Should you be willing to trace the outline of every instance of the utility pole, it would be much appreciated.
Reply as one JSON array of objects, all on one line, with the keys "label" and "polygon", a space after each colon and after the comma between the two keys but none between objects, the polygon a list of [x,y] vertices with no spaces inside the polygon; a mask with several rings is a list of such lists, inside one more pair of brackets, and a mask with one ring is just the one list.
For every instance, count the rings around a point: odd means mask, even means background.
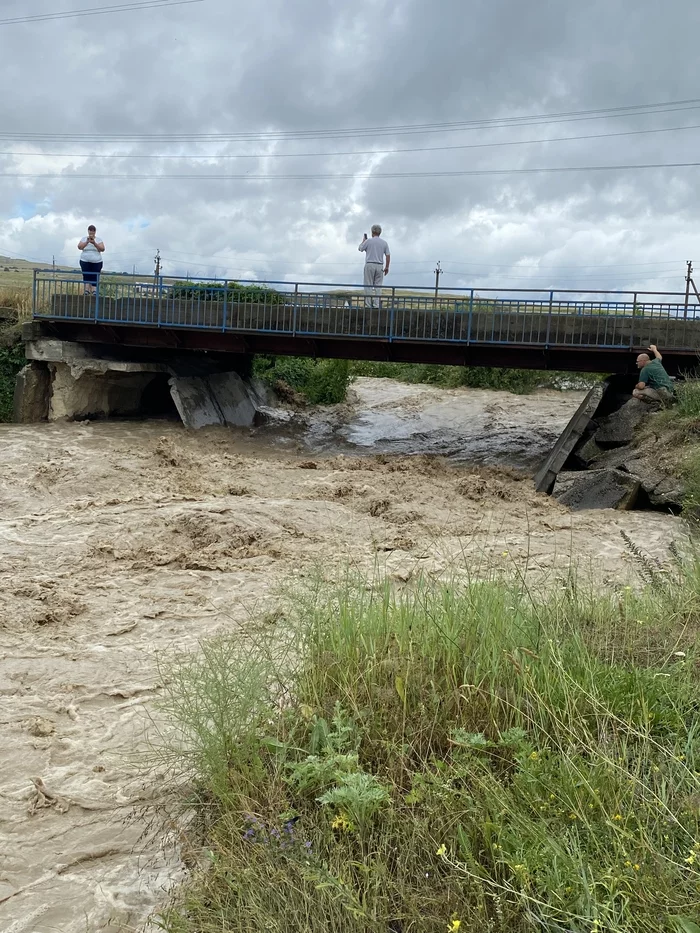
[{"label": "utility pole", "polygon": [[689,299],[690,288],[692,287],[696,298],[700,305],[700,294],[692,276],[693,269],[692,268],[692,262],[688,260],[687,265],[686,283],[685,304],[685,308],[684,317],[687,318],[687,314]]},{"label": "utility pole", "polygon": [[159,277],[160,273],[160,269],[161,263],[160,253],[159,248],[156,252],[155,261],[155,277]]},{"label": "utility pole", "polygon": [[443,272],[440,261],[438,261],[435,271],[435,281],[434,302],[436,307],[437,305],[439,285],[439,280],[440,276]]}]

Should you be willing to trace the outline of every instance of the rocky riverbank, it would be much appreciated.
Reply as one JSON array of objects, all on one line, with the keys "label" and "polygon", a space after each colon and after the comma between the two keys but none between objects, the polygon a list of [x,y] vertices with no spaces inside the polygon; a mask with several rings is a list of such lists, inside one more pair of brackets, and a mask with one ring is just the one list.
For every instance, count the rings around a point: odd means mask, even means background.
[{"label": "rocky riverbank", "polygon": [[552,495],[563,504],[573,509],[654,509],[679,514],[686,497],[679,451],[669,440],[669,418],[663,418],[663,406],[627,397],[618,408],[601,416],[595,416],[576,445],[556,480]]}]

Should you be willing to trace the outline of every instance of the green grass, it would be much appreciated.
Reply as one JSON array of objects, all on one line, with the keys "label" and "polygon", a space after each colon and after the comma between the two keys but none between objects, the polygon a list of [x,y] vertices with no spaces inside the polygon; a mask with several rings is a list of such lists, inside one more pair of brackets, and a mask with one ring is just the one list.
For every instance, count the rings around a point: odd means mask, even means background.
[{"label": "green grass", "polygon": [[12,421],[15,382],[17,374],[26,362],[23,345],[20,339],[20,322],[27,317],[29,312],[26,291],[0,291],[0,423]]},{"label": "green grass", "polygon": [[0,423],[11,421],[13,416],[13,406],[15,382],[17,374],[26,363],[23,344],[14,343],[10,346],[3,346],[0,338]]},{"label": "green grass", "polygon": [[351,378],[349,362],[345,360],[317,359],[302,357],[280,357],[257,355],[253,362],[253,374],[284,396],[286,386],[298,393],[310,404],[332,404],[344,401]]},{"label": "green grass", "polygon": [[385,586],[350,581],[336,591],[320,589],[295,598],[284,633],[220,639],[166,666],[164,710],[175,731],[160,753],[181,787],[189,821],[190,881],[159,921],[169,933],[257,932],[298,933],[440,933],[458,929],[482,933],[697,933],[700,899],[700,651],[700,564],[662,569],[632,549],[649,584],[639,592],[627,586],[607,593],[570,578],[535,596],[522,581],[490,578],[439,586],[424,584],[401,596]]},{"label": "green grass", "polygon": [[683,380],[677,381],[675,385],[675,400],[674,404],[653,415],[648,424],[647,431],[647,438],[662,437],[664,446],[675,465],[674,469],[682,476],[685,488],[684,515],[695,522],[700,518],[700,380],[694,374],[690,374]]}]

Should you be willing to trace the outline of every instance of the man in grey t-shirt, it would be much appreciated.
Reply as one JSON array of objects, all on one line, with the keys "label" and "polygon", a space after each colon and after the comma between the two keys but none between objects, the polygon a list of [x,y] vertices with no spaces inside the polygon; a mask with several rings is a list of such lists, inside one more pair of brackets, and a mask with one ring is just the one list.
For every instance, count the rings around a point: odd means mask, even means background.
[{"label": "man in grey t-shirt", "polygon": [[364,276],[365,296],[365,306],[379,308],[383,277],[389,273],[390,261],[390,252],[388,244],[380,235],[382,231],[381,226],[373,225],[371,229],[371,240],[365,234],[358,250],[366,253]]}]

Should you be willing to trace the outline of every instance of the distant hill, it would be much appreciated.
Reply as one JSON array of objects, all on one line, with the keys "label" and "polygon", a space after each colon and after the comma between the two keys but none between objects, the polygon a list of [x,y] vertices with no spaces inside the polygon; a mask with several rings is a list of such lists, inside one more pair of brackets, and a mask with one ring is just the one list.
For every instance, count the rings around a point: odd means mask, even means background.
[{"label": "distant hill", "polygon": [[[35,268],[46,269],[52,269],[51,262],[45,263],[29,261],[0,255],[0,272],[25,272],[34,270]],[[77,267],[77,263],[75,267],[56,265],[56,269],[60,271],[70,271]]]}]

